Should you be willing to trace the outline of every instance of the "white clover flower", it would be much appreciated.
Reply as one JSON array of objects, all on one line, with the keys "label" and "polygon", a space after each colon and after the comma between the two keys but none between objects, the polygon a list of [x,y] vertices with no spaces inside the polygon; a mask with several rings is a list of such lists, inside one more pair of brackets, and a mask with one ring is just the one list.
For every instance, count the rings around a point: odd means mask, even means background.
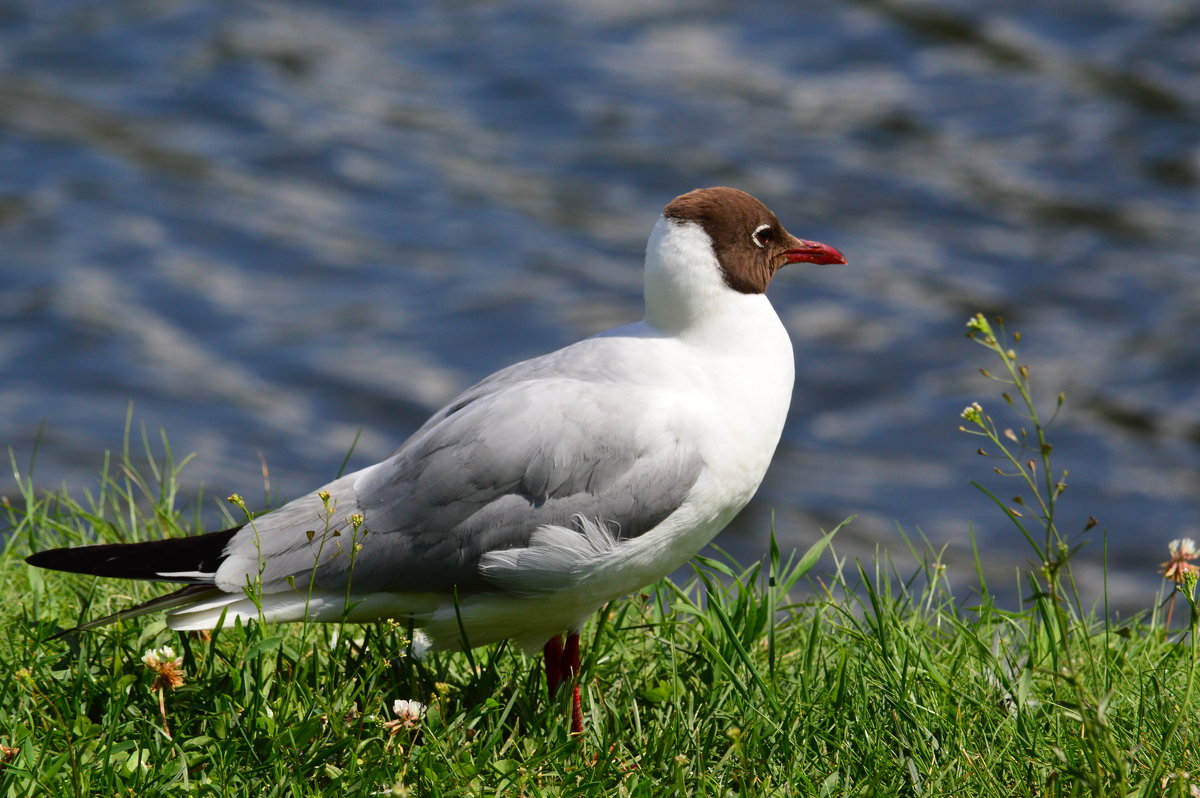
[{"label": "white clover flower", "polygon": [[1195,541],[1190,538],[1173,539],[1168,545],[1169,551],[1172,557],[1178,557],[1184,559],[1193,559],[1197,557],[1197,550]]},{"label": "white clover flower", "polygon": [[177,656],[175,651],[169,646],[153,649],[149,649],[142,655],[141,662],[156,674],[151,689],[155,691],[160,691],[166,687],[174,689],[184,684],[184,675],[182,670],[183,656]]},{"label": "white clover flower", "polygon": [[160,672],[167,666],[177,669],[182,665],[182,657],[177,655],[171,646],[164,646],[160,648],[147,649],[143,655],[141,660],[146,667],[155,671]]},{"label": "white clover flower", "polygon": [[1163,577],[1182,585],[1189,574],[1196,574],[1200,569],[1193,561],[1200,557],[1195,541],[1190,538],[1173,539],[1168,545],[1170,556],[1169,560],[1161,564]]},{"label": "white clover flower", "polygon": [[397,699],[392,706],[392,711],[400,720],[405,726],[410,727],[415,726],[419,722],[426,712],[426,705],[420,701],[404,699]]},{"label": "white clover flower", "polygon": [[389,732],[389,737],[393,737],[402,729],[413,729],[417,727],[424,716],[427,708],[425,704],[417,700],[399,699],[393,702],[392,710],[398,719],[383,722],[383,727]]}]

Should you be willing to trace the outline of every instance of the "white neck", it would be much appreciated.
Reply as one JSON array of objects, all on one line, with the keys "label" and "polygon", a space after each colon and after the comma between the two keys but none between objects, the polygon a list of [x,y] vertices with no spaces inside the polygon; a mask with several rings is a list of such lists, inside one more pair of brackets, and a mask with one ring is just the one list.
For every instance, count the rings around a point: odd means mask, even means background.
[{"label": "white neck", "polygon": [[726,283],[708,235],[698,224],[660,217],[650,236],[646,253],[644,279],[645,321],[662,333],[683,338],[720,338],[732,334],[736,336],[752,334],[751,329],[765,325],[782,332],[778,318],[764,294],[741,294]]},{"label": "white neck", "polygon": [[660,217],[649,238],[645,257],[644,288],[646,321],[663,332],[677,335],[703,321],[728,294],[735,293],[724,283],[710,239],[699,225]]}]

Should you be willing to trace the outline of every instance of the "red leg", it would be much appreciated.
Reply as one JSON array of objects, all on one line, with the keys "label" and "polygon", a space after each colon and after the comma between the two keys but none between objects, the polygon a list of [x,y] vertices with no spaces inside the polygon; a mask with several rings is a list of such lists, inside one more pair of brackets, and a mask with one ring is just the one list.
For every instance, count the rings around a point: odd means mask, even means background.
[{"label": "red leg", "polygon": [[571,735],[582,736],[583,732],[583,720],[581,704],[581,695],[577,677],[580,671],[579,649],[580,645],[580,638],[578,632],[570,632],[567,636],[562,659],[562,681],[572,683],[571,716]]},{"label": "red leg", "polygon": [[543,649],[544,657],[544,664],[548,690],[548,695],[550,699],[554,698],[563,679],[563,644],[561,636],[556,635],[547,641]]},{"label": "red leg", "polygon": [[583,723],[583,718],[581,704],[581,694],[579,685],[575,684],[572,691],[571,720],[571,735],[581,738],[584,732]]}]

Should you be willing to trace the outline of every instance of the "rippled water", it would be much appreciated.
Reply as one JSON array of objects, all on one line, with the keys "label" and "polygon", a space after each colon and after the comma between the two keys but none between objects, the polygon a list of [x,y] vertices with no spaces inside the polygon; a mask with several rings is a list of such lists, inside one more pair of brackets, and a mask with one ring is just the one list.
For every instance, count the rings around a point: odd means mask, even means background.
[{"label": "rippled water", "polygon": [[[261,495],[260,452],[277,493],[295,497],[333,476],[360,428],[352,468],[384,456],[451,394],[498,367],[640,316],[640,254],[656,213],[673,195],[700,185],[734,184],[761,196],[796,234],[837,245],[851,260],[849,268],[795,268],[775,282],[771,296],[795,338],[798,363],[793,413],[768,481],[721,544],[748,560],[763,551],[772,512],[781,541],[800,546],[849,513],[860,515],[840,544],[844,553],[903,548],[895,524],[923,532],[962,564],[973,527],[994,577],[1007,581],[1028,553],[1015,531],[968,483],[991,472],[957,428],[960,407],[976,398],[995,407],[997,390],[977,375],[983,353],[963,339],[963,321],[977,309],[1001,313],[1026,336],[1025,351],[1048,401],[1064,389],[1069,401],[1052,434],[1060,466],[1070,469],[1064,529],[1095,516],[1107,532],[1114,594],[1128,606],[1146,607],[1168,539],[1200,532],[1200,353],[1194,339],[1200,324],[1200,7],[1190,0],[1017,0],[1002,4],[892,0],[733,3],[668,0],[539,3],[9,2],[0,7],[0,439],[27,465],[42,421],[35,476],[44,486],[94,487],[104,449],[119,448],[129,401],[140,424],[167,430],[176,453],[198,453],[184,473],[191,493]],[[1098,536],[1082,556],[1100,561]]]}]

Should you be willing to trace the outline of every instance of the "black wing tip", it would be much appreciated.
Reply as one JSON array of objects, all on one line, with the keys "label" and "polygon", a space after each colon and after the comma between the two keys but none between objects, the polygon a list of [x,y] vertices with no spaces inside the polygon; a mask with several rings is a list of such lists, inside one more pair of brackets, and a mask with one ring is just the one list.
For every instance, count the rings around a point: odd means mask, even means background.
[{"label": "black wing tip", "polygon": [[84,570],[97,564],[97,559],[94,555],[98,553],[97,549],[108,548],[108,545],[93,545],[95,546],[65,547],[45,550],[31,554],[24,559],[26,563],[33,566],[53,570],[81,573],[92,573],[92,570]]},{"label": "black wing tip", "polygon": [[108,577],[139,579],[154,578],[153,572],[149,571],[145,562],[138,556],[140,544],[100,544],[86,546],[51,549],[35,553],[26,558],[26,562],[31,565],[52,570]]},{"label": "black wing tip", "polygon": [[51,549],[33,553],[25,558],[26,563],[37,567],[54,569],[53,561],[56,553],[64,549]]},{"label": "black wing tip", "polygon": [[53,570],[116,578],[182,582],[211,581],[194,577],[163,576],[164,573],[215,572],[224,557],[224,548],[240,527],[200,535],[143,542],[90,545],[50,549],[30,554],[25,561],[30,565]]}]

